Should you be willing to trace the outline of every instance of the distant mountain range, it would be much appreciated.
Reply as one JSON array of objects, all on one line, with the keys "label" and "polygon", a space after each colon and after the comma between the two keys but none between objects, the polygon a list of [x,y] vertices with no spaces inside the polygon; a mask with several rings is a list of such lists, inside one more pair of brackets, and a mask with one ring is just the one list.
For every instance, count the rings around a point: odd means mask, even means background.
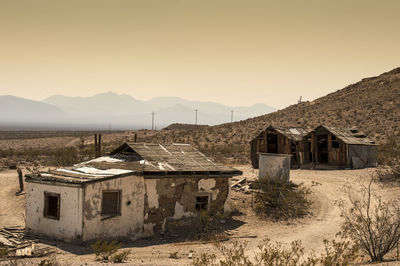
[{"label": "distant mountain range", "polygon": [[243,120],[252,117],[261,115],[275,111],[275,109],[265,104],[256,104],[249,107],[233,107],[213,102],[190,101],[177,97],[160,97],[146,101],[138,100],[127,94],[118,94],[111,92],[107,92],[88,97],[71,97],[59,95],[55,95],[40,101],[35,101],[8,95],[0,96],[0,122],[4,125],[34,126],[54,128],[108,129],[111,125],[111,129],[128,129],[151,128],[151,113],[155,112],[155,126],[159,129],[173,123],[195,123],[195,110],[197,110],[197,116],[198,124],[215,125],[230,122],[232,109],[235,121]]}]

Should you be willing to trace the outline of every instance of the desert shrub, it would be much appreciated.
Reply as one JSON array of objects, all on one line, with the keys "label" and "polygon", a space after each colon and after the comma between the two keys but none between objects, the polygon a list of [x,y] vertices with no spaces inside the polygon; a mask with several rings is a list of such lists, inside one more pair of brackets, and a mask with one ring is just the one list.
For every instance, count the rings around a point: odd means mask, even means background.
[{"label": "desert shrub", "polygon": [[270,266],[281,265],[293,266],[302,265],[317,265],[317,260],[313,254],[310,254],[308,257],[305,253],[300,241],[293,241],[290,245],[290,249],[285,249],[281,242],[272,243],[268,238],[260,243],[258,247],[259,251],[255,257],[256,265],[266,265]]},{"label": "desert shrub", "polygon": [[197,266],[214,266],[219,264],[216,264],[216,255],[214,254],[202,253],[199,258],[194,258],[192,264],[192,265]]},{"label": "desert shrub", "polygon": [[7,256],[8,250],[7,248],[0,248],[0,258]]},{"label": "desert shrub", "polygon": [[198,218],[199,216],[200,223],[204,231],[207,231],[209,229],[212,222],[212,218],[209,211],[207,210],[200,210]]},{"label": "desert shrub", "polygon": [[59,266],[62,264],[57,260],[56,256],[52,256],[48,259],[45,259],[40,261],[38,265],[41,266]]},{"label": "desert shrub", "polygon": [[385,201],[378,195],[374,194],[372,188],[373,178],[371,177],[368,185],[362,184],[362,190],[356,195],[351,189],[350,184],[346,187],[348,195],[349,203],[342,200],[338,202],[344,222],[342,225],[341,235],[349,238],[356,242],[364,253],[368,255],[373,262],[383,261],[386,254],[393,250],[397,245],[400,239],[400,202],[396,199]]},{"label": "desert shrub", "polygon": [[236,241],[233,242],[231,247],[220,244],[222,243],[217,242],[214,244],[216,248],[221,254],[224,257],[218,263],[216,258],[217,258],[215,254],[209,254],[205,253],[201,254],[199,258],[194,258],[192,265],[199,266],[203,266],[207,265],[211,266],[222,265],[220,266],[237,265],[253,265],[248,256],[245,255],[245,250],[247,246],[247,242],[242,242]]},{"label": "desert shrub", "polygon": [[78,150],[74,147],[63,147],[61,148],[30,148],[23,150],[13,150],[11,149],[0,151],[0,157],[7,158],[18,158],[18,160],[25,159],[23,160],[35,161],[38,159],[42,160],[45,164],[49,165],[64,166],[69,166],[74,164],[80,161]]},{"label": "desert shrub", "polygon": [[319,257],[318,261],[321,265],[328,266],[342,266],[349,265],[357,259],[357,255],[359,251],[359,247],[358,245],[346,240],[342,241],[334,241],[336,240],[329,241],[324,238],[325,253],[321,254],[320,259]]},{"label": "desert shrub", "polygon": [[306,253],[300,241],[294,241],[290,244],[289,248],[285,248],[283,244],[279,242],[272,243],[269,239],[265,239],[258,244],[258,249],[254,254],[254,256],[251,260],[245,253],[247,242],[233,242],[231,246],[222,245],[221,243],[214,243],[215,246],[222,256],[221,260],[217,260],[217,256],[213,254],[202,253],[198,258],[194,258],[192,265],[199,266],[251,266],[255,265],[270,266],[312,266],[316,265],[335,266],[350,265],[357,257],[358,247],[348,241],[333,241],[324,240],[325,252],[318,257],[312,252]]},{"label": "desert shrub", "polygon": [[60,148],[55,150],[54,152],[54,156],[55,164],[59,165],[60,166],[67,166],[72,165],[78,162],[79,162],[79,157],[77,149],[74,147],[63,147],[65,148]]},{"label": "desert shrub", "polygon": [[173,252],[169,253],[169,258],[178,259],[179,258],[178,253],[178,251]]},{"label": "desert shrub", "polygon": [[395,179],[400,179],[400,138],[392,136],[393,137],[388,138],[387,142],[379,147],[378,160],[379,164],[387,168],[380,168],[380,175],[378,176],[380,180]]},{"label": "desert shrub", "polygon": [[302,184],[297,185],[292,182],[288,182],[279,180],[273,180],[266,178],[254,184],[254,188],[258,189],[258,191],[255,195],[255,207],[257,212],[276,220],[297,218],[302,217],[310,213],[310,209],[312,201],[308,199],[308,196],[311,192],[311,190]]},{"label": "desert shrub", "polygon": [[99,240],[98,240],[93,244],[91,245],[92,249],[96,256],[96,260],[101,260],[108,261],[113,254],[115,254],[122,245],[123,244],[119,243],[115,240],[109,243],[110,242]]},{"label": "desert shrub", "polygon": [[115,263],[122,263],[128,260],[128,256],[132,253],[131,252],[130,250],[126,250],[115,254],[111,256],[111,261],[113,261]]}]

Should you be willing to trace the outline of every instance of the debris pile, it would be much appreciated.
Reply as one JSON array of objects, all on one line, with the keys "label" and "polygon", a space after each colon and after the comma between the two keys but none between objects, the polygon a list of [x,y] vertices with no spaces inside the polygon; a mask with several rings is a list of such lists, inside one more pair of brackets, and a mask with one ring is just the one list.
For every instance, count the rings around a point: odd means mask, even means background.
[{"label": "debris pile", "polygon": [[53,252],[52,248],[46,247],[40,247],[37,245],[35,240],[30,240],[24,239],[24,229],[19,227],[8,227],[0,229],[0,257],[4,256],[5,257],[40,257],[45,256]]},{"label": "debris pile", "polygon": [[234,191],[240,191],[245,193],[246,194],[250,194],[251,192],[250,186],[246,178],[242,178],[232,184],[231,187]]}]

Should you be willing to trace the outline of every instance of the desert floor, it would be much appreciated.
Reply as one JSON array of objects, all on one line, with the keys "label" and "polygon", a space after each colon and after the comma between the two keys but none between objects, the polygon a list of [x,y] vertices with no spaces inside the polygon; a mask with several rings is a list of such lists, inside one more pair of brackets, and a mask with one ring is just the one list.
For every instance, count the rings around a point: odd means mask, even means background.
[{"label": "desert floor", "polygon": [[[360,182],[367,182],[374,169],[363,169],[361,170],[291,170],[291,180],[296,183],[303,183],[310,188],[313,192],[310,196],[314,202],[311,216],[294,221],[275,222],[266,220],[258,217],[251,208],[251,195],[240,191],[232,191],[231,196],[232,204],[243,214],[234,216],[227,231],[230,237],[226,244],[236,240],[247,241],[249,255],[256,251],[258,243],[263,239],[267,238],[287,244],[295,240],[301,240],[307,251],[314,250],[317,255],[323,251],[323,239],[334,239],[336,234],[340,229],[341,219],[339,209],[334,202],[341,199],[346,199],[347,195],[344,190],[345,183],[351,184],[355,192],[360,188]],[[142,240],[131,243],[126,243],[123,249],[131,249],[128,263],[134,265],[187,265],[191,263],[188,254],[192,252],[194,257],[198,256],[204,252],[216,252],[215,247],[210,243],[201,243],[197,241],[186,241],[181,238],[160,239]],[[25,195],[15,196],[18,186],[16,170],[2,170],[0,174],[0,227],[19,225],[24,227],[24,219]],[[56,248],[56,253],[52,256],[62,265],[92,265],[101,263],[95,261],[95,255],[91,253],[91,247],[74,245],[57,241],[45,240],[40,240],[43,245],[50,245]],[[374,183],[374,189],[385,198],[391,198],[399,195],[400,187]],[[247,166],[235,166],[243,171],[243,175],[235,179],[246,177],[248,180],[257,178],[258,172]],[[36,258],[34,259],[19,259],[18,265],[38,263],[45,258]],[[178,251],[178,259],[169,258],[169,254]],[[365,262],[369,258],[364,257]]]}]

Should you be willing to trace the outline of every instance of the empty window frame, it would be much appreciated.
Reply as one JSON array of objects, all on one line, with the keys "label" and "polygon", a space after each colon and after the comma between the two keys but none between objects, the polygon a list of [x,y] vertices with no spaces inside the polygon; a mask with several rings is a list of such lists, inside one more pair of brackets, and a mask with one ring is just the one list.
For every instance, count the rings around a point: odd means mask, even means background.
[{"label": "empty window frame", "polygon": [[45,217],[58,220],[60,219],[60,194],[47,192],[44,192],[44,217]]},{"label": "empty window frame", "polygon": [[203,196],[196,196],[196,202],[195,206],[196,210],[200,211],[203,210],[208,210],[209,202],[209,196],[207,195]]},{"label": "empty window frame", "polygon": [[101,215],[120,215],[120,206],[121,198],[120,200],[121,195],[121,191],[119,190],[108,190],[102,192],[102,200],[101,211]]}]

